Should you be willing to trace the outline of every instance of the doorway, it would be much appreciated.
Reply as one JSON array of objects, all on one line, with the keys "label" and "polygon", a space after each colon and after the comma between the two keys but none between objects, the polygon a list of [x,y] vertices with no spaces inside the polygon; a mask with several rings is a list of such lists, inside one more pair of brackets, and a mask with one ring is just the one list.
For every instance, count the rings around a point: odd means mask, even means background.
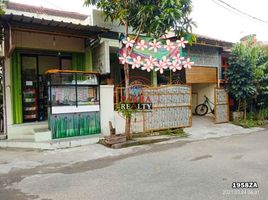
[{"label": "doorway", "polygon": [[71,55],[66,55],[62,56],[53,54],[21,54],[21,59],[22,79],[21,77],[22,85],[22,100],[23,118],[23,122],[27,122],[42,121],[47,120],[47,107],[48,103],[47,88],[47,84],[45,72],[50,69],[64,69],[66,70],[71,69],[71,61],[72,63]]}]

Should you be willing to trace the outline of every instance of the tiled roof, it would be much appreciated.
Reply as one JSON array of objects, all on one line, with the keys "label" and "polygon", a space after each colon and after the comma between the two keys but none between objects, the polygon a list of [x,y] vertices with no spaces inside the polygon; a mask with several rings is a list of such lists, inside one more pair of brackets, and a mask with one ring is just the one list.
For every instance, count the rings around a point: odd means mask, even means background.
[{"label": "tiled roof", "polygon": [[11,2],[7,2],[6,4],[6,8],[11,10],[15,10],[17,11],[33,13],[38,14],[42,14],[54,16],[70,18],[81,20],[84,20],[89,16],[81,14],[80,13],[72,12],[65,11],[53,9],[48,8],[40,7],[29,5],[17,3]]}]

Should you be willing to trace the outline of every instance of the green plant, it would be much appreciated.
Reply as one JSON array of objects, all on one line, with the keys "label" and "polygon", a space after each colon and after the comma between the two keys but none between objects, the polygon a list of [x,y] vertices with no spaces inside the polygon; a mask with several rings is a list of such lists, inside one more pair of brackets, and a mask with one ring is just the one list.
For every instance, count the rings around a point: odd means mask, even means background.
[{"label": "green plant", "polygon": [[176,136],[186,137],[188,135],[182,130],[184,129],[179,128],[177,129],[169,129],[161,131],[159,131],[159,135],[163,135]]},{"label": "green plant", "polygon": [[252,97],[252,96],[256,94],[256,87],[254,83],[254,77],[253,62],[249,48],[245,46],[245,45],[241,43],[236,43],[232,49],[231,54],[229,59],[229,63],[230,65],[226,71],[226,75],[228,83],[227,86],[227,90],[232,97],[239,102],[238,109],[240,112],[240,108],[241,102],[244,102],[244,110],[246,110],[246,103],[247,99]]},{"label": "green plant", "polygon": [[262,120],[245,119],[244,119],[240,120],[236,121],[238,122],[234,122],[235,124],[241,126],[245,128],[251,128],[260,126],[264,125],[264,121]]},{"label": "green plant", "polygon": [[262,108],[264,109],[260,109],[257,114],[256,117],[257,120],[267,120],[268,118],[268,108]]},{"label": "green plant", "polygon": [[129,118],[133,115],[132,114],[136,113],[137,111],[137,109],[133,108],[126,109],[124,105],[124,109],[122,105],[124,104],[125,105],[129,103],[125,102],[120,102],[117,107],[117,111],[123,115],[124,117]]}]

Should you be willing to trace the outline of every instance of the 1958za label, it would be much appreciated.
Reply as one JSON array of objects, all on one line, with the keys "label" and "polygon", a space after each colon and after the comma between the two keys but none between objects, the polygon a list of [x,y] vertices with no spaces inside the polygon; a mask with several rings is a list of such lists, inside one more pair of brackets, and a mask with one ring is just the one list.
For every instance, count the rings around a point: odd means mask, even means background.
[{"label": "1958za label", "polygon": [[258,186],[257,182],[233,182],[232,184],[232,188],[234,189],[238,188],[236,189],[241,188],[258,188]]}]

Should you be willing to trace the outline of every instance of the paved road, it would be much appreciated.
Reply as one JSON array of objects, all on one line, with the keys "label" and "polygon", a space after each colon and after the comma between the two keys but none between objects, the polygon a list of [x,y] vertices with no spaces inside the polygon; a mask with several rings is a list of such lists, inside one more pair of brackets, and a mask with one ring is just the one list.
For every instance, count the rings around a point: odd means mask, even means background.
[{"label": "paved road", "polygon": [[[137,151],[122,155],[112,156],[94,160],[78,161],[68,165],[64,164],[60,160],[55,160],[49,164],[46,162],[37,166],[34,164],[23,168],[15,168],[5,173],[0,174],[0,200],[24,200],[28,199],[59,200],[100,200],[104,199],[111,200],[144,200],[156,200],[160,199],[169,200],[188,200],[255,199],[259,199],[264,200],[268,199],[268,156],[267,152],[268,144],[268,130],[255,133],[231,136],[223,138],[213,139],[191,142],[183,141],[170,144],[155,145],[145,148],[141,148]],[[257,181],[259,189],[232,189],[231,186],[233,181]],[[24,154],[26,159],[36,158],[44,155],[43,152],[32,152],[27,151],[18,153],[20,155]],[[7,158],[18,154],[16,151],[0,150],[0,156],[4,152]],[[65,154],[70,157],[75,156],[75,149]],[[0,164],[5,165],[3,158]],[[92,152],[83,152],[89,154]]]}]

